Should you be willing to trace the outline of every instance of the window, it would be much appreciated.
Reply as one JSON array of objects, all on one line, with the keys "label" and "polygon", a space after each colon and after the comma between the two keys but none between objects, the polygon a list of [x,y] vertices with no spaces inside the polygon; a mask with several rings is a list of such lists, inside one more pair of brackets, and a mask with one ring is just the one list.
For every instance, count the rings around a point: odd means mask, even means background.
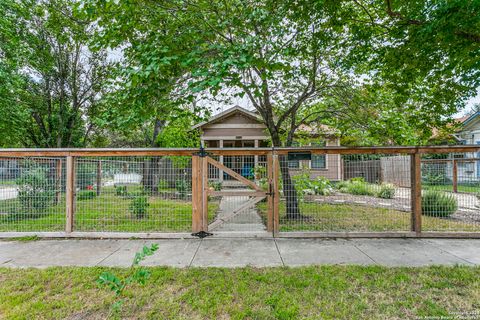
[{"label": "window", "polygon": [[[314,169],[325,169],[326,167],[326,155],[312,154],[311,163],[311,168]],[[326,145],[325,141],[320,141],[322,142],[316,142],[309,144],[312,146],[324,146]]]},{"label": "window", "polygon": [[326,155],[318,155],[314,154],[313,156],[312,154],[311,164],[311,168],[314,169],[325,169],[326,167]]}]

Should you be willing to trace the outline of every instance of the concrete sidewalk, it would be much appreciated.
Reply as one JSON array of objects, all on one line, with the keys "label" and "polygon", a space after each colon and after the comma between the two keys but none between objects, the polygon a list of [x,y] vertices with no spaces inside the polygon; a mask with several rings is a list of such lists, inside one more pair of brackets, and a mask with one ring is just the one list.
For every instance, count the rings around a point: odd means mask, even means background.
[{"label": "concrete sidewalk", "polygon": [[296,266],[322,264],[345,264],[399,266],[450,265],[460,264],[465,265],[480,265],[480,239],[465,240],[443,239],[354,239],[350,240],[312,239],[234,239],[206,238],[202,240],[198,239],[146,240],[42,240],[30,242],[0,241],[0,267],[37,267],[60,266],[112,266],[125,267],[130,265],[134,255],[143,245],[155,242],[159,244],[159,249],[152,257],[148,257],[144,264],[150,266],[199,267],[230,267],[253,266],[257,267],[274,266]]}]

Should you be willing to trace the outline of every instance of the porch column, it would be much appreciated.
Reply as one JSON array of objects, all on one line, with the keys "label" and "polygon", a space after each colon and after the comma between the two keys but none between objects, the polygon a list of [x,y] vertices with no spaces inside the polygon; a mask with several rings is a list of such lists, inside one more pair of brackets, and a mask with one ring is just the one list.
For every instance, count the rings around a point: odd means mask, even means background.
[{"label": "porch column", "polygon": [[[254,155],[254,166],[257,167],[258,165],[258,155]],[[254,147],[257,148],[259,147],[259,141],[260,140],[256,139],[254,141]]]},{"label": "porch column", "polygon": [[[223,183],[223,170],[219,170],[219,181]],[[221,155],[219,157],[219,162],[222,164],[224,164],[224,157],[225,156]],[[219,147],[222,148],[223,148],[223,139],[219,140]]]},{"label": "porch column", "polygon": [[[258,165],[258,155],[254,155],[254,167],[255,169]],[[254,147],[257,148],[259,147],[259,140],[255,139],[254,142]],[[254,180],[256,180],[256,176],[254,171]]]}]

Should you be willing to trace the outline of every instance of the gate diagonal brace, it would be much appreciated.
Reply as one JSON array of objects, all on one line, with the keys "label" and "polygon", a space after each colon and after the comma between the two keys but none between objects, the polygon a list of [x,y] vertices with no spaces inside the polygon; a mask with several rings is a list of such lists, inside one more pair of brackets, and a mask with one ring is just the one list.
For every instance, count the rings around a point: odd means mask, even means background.
[{"label": "gate diagonal brace", "polygon": [[199,238],[202,239],[209,236],[213,236],[213,233],[206,232],[202,230],[202,231],[196,233],[192,233],[191,235]]}]

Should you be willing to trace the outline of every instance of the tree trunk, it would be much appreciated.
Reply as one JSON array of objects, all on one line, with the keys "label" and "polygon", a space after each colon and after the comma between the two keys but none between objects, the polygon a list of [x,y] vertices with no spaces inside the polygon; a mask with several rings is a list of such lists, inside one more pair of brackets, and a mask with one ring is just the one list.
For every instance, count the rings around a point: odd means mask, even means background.
[{"label": "tree trunk", "polygon": [[[144,190],[152,194],[157,193],[158,191],[158,183],[157,179],[159,170],[160,157],[152,157],[148,159],[144,159],[142,173],[143,177],[142,181],[143,181]],[[150,143],[151,147],[158,147],[157,140],[158,136],[161,132],[165,126],[166,122],[165,120],[155,119],[152,137],[152,139]]]},{"label": "tree trunk", "polygon": [[[298,199],[296,189],[288,167],[288,156],[284,155],[280,155],[279,160],[281,175],[283,183],[283,194],[286,200],[286,219],[301,219],[302,217],[298,203]],[[276,131],[271,132],[272,138],[272,142],[274,147],[281,147],[281,142],[280,137]]]}]

